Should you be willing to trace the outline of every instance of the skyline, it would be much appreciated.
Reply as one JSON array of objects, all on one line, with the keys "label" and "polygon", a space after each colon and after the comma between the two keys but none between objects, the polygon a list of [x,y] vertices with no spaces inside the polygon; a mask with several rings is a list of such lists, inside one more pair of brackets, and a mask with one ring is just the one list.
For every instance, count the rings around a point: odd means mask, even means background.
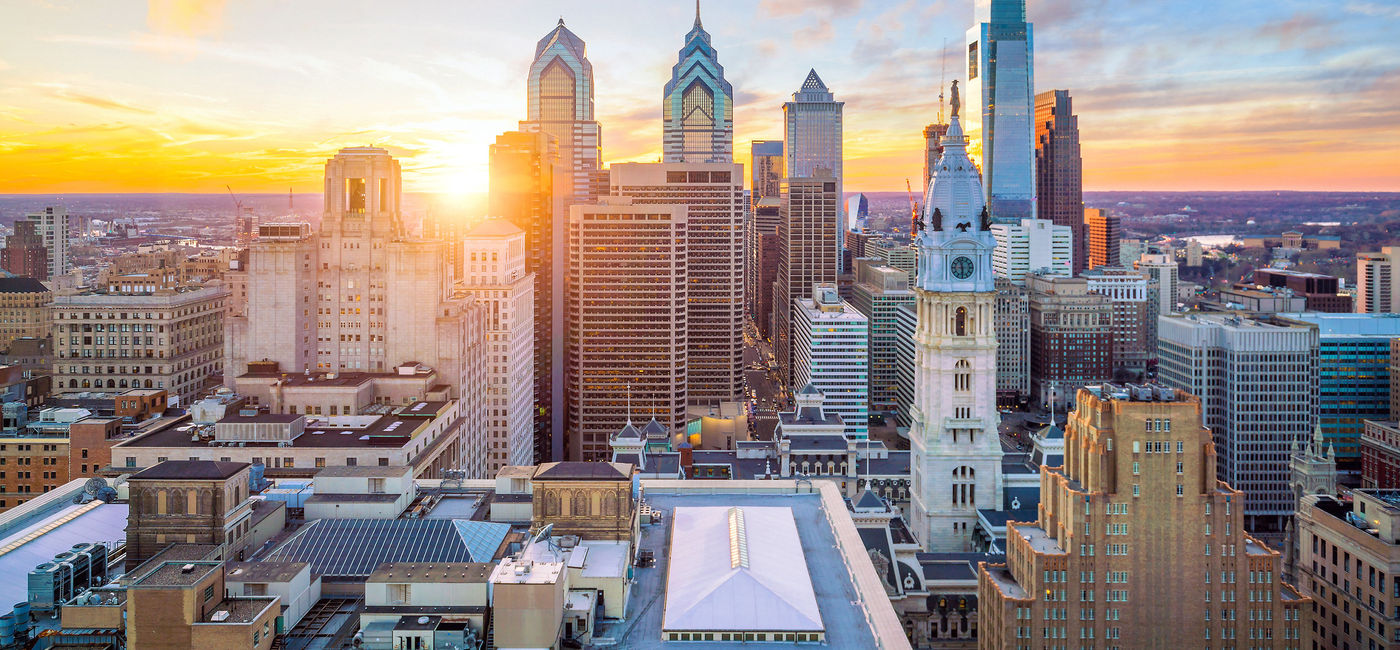
[{"label": "skyline", "polygon": [[[489,142],[525,117],[525,79],[535,43],[561,17],[587,45],[597,80],[595,101],[606,163],[661,159],[661,92],[694,15],[690,1],[650,6],[626,25],[614,18],[636,4],[610,0],[583,14],[567,2],[546,2],[523,23],[506,6],[445,4],[385,15],[388,25],[339,18],[370,13],[329,11],[329,5],[156,1],[97,5],[30,2],[6,10],[17,17],[0,27],[0,193],[221,192],[227,183],[240,193],[316,192],[323,160],[342,146],[377,144],[404,161],[405,192],[484,193]],[[1069,88],[1081,123],[1085,190],[1400,190],[1400,109],[1389,98],[1400,92],[1400,47],[1382,35],[1400,28],[1400,9],[1374,2],[1344,2],[1330,15],[1302,2],[1242,1],[1209,16],[1189,0],[1138,5],[1030,0],[1027,18],[1036,24],[1036,91]],[[782,105],[813,68],[846,105],[845,186],[850,191],[897,191],[922,171],[922,127],[938,116],[938,83],[964,77],[963,34],[973,21],[973,2],[762,1],[702,5],[702,15],[735,90],[735,161],[748,165],[748,140],[782,138]],[[940,74],[943,37],[948,42],[947,75]]]}]

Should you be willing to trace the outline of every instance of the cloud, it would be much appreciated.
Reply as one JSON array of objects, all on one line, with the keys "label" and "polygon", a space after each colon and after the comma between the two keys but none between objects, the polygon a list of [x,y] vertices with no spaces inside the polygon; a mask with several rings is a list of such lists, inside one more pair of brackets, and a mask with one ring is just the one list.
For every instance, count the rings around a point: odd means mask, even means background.
[{"label": "cloud", "polygon": [[74,90],[65,83],[45,83],[36,84],[47,96],[71,102],[102,109],[112,110],[143,114],[154,114],[154,110],[147,108],[136,106],[120,100]]},{"label": "cloud", "polygon": [[331,63],[316,54],[257,43],[229,43],[204,41],[188,37],[157,34],[138,34],[128,37],[86,36],[60,34],[40,37],[41,41],[164,55],[181,55],[191,58],[205,56],[236,64],[298,73],[310,77],[328,74],[333,68]]},{"label": "cloud", "polygon": [[1388,6],[1370,2],[1350,2],[1345,5],[1345,10],[1351,13],[1374,17],[1400,19],[1400,5],[1392,5]]},{"label": "cloud", "polygon": [[769,16],[791,16],[819,12],[831,15],[848,15],[857,11],[863,5],[863,0],[761,0],[759,4],[759,10]]},{"label": "cloud", "polygon": [[1261,38],[1268,40],[1276,40],[1283,49],[1301,49],[1312,51],[1328,48],[1340,43],[1332,31],[1334,20],[1326,17],[1304,12],[1299,12],[1287,18],[1266,23],[1256,31]]},{"label": "cloud", "polygon": [[216,33],[221,30],[226,0],[148,0],[147,17],[147,24],[154,32],[184,36],[202,36]]}]

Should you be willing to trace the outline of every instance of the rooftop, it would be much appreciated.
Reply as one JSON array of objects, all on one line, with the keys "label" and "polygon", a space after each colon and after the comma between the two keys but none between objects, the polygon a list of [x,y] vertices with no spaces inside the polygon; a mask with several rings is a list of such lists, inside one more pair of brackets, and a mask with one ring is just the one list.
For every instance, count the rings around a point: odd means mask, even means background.
[{"label": "rooftop", "polygon": [[293,579],[304,570],[308,568],[309,564],[302,562],[285,562],[262,561],[258,562],[230,562],[226,564],[225,582],[264,582],[268,583],[287,582]]},{"label": "rooftop", "polygon": [[[81,505],[72,504],[67,490],[60,488],[49,493],[62,497],[36,516],[28,518],[17,527],[6,528],[4,537],[0,537],[0,574],[11,578],[0,581],[0,602],[13,603],[28,600],[27,585],[24,577],[39,564],[52,561],[55,555],[71,550],[74,545],[95,542],[117,543],[125,541],[125,529],[129,513],[128,504],[96,501]],[[0,516],[17,516],[20,506]],[[79,487],[82,481],[75,482]]]},{"label": "rooftop", "polygon": [[208,609],[206,615],[197,623],[202,624],[245,624],[255,621],[263,611],[277,602],[276,597],[226,598]]},{"label": "rooftop", "polygon": [[383,478],[399,478],[410,472],[412,468],[400,465],[391,465],[387,466],[337,466],[324,468],[316,473],[316,478],[329,477],[360,477]]},{"label": "rooftop", "polygon": [[386,562],[438,563],[447,562],[489,562],[494,558],[510,530],[510,525],[490,522],[447,519],[320,519],[306,525],[269,554],[266,560],[303,561],[311,564],[314,573],[335,577],[364,578]]},{"label": "rooftop", "polygon": [[44,286],[42,282],[34,278],[21,276],[15,276],[13,277],[0,277],[0,293],[48,293],[49,289]]},{"label": "rooftop", "polygon": [[536,481],[545,480],[630,480],[632,467],[624,463],[585,462],[567,461],[540,464],[531,478]]},{"label": "rooftop", "polygon": [[[250,467],[249,463],[194,460],[168,460],[146,469],[132,476],[131,480],[146,479],[187,480],[217,480],[227,479]],[[189,437],[187,432],[175,432],[185,439]]]},{"label": "rooftop", "polygon": [[184,563],[176,561],[170,561],[163,564],[134,582],[132,586],[147,587],[185,586],[196,584],[213,572],[220,570],[221,566],[220,562],[207,562],[203,561]]},{"label": "rooftop", "polygon": [[388,562],[378,566],[368,577],[367,582],[405,582],[428,583],[487,583],[494,565],[484,562],[452,562],[430,563]]}]

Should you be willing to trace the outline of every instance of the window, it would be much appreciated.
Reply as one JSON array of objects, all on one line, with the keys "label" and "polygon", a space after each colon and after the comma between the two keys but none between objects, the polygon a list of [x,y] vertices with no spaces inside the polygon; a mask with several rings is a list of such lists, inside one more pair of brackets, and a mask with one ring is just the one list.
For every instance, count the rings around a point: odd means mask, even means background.
[{"label": "window", "polygon": [[378,466],[389,466],[389,459],[386,457],[380,457],[378,460]]},{"label": "window", "polygon": [[214,594],[214,586],[211,584],[204,589],[203,596],[203,600],[207,601],[212,599]]},{"label": "window", "polygon": [[391,583],[387,585],[387,594],[389,605],[407,605],[411,603],[411,584],[403,583]]},{"label": "window", "polygon": [[371,493],[378,494],[385,492],[385,479],[381,478],[369,478],[369,490]]},{"label": "window", "polygon": [[956,336],[967,336],[967,311],[965,307],[959,307],[955,310],[954,323],[954,332]]},{"label": "window", "polygon": [[1140,486],[1137,484],[1133,484],[1132,489],[1132,493],[1134,497],[1140,496]]}]

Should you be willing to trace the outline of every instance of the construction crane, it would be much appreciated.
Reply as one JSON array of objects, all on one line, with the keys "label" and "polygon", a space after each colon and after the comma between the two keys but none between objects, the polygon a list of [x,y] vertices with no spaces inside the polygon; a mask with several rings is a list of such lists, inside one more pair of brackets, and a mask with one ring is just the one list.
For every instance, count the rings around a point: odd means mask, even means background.
[{"label": "construction crane", "polygon": [[244,207],[240,200],[236,196],[232,191],[230,186],[226,184],[226,188],[231,198],[235,203],[237,211],[236,210],[236,215],[241,215],[244,211]]},{"label": "construction crane", "polygon": [[946,70],[947,40],[945,36],[943,43],[943,49],[941,53],[942,57],[942,66],[940,76],[939,94],[940,106],[938,114],[938,124],[944,123],[944,87],[946,80]]},{"label": "construction crane", "polygon": [[917,235],[919,219],[918,207],[913,195],[911,181],[906,177],[906,186],[911,218],[911,224],[910,231],[911,235]]}]

